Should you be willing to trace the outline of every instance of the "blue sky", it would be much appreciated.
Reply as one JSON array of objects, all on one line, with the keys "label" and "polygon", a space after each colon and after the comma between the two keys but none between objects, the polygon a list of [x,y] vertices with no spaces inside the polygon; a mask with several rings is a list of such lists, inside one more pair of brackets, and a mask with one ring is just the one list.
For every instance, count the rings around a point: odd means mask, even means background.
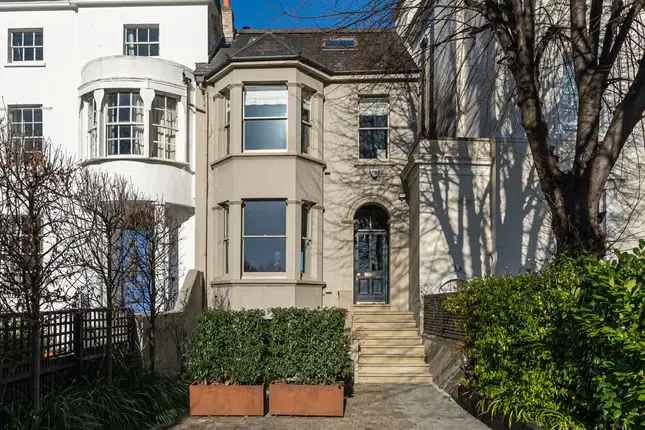
[{"label": "blue sky", "polygon": [[245,26],[256,28],[296,28],[329,27],[334,25],[335,19],[323,17],[337,11],[344,10],[361,2],[361,0],[242,0],[231,0],[234,13],[235,25],[239,30]]}]

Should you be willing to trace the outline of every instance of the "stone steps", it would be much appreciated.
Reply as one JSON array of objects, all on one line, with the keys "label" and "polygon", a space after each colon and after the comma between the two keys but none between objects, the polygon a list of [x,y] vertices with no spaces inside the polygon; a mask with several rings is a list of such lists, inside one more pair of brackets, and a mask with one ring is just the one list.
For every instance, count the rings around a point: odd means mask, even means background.
[{"label": "stone steps", "polygon": [[428,366],[425,362],[425,352],[421,337],[419,335],[414,314],[410,312],[392,310],[389,305],[355,305],[352,310],[352,335],[359,343],[355,377],[357,383],[406,384],[426,384],[432,382],[432,377]]}]

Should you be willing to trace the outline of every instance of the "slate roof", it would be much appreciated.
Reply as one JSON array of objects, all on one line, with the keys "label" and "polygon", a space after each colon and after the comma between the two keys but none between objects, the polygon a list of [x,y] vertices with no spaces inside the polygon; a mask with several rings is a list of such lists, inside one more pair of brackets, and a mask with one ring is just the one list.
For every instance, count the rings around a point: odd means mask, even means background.
[{"label": "slate roof", "polygon": [[[417,67],[396,31],[384,30],[348,30],[336,31],[315,29],[295,30],[265,30],[245,29],[238,32],[233,42],[228,46],[221,47],[209,63],[197,63],[195,74],[208,78],[231,62],[298,59],[331,75],[373,73],[409,73],[417,71]],[[331,38],[345,38],[356,37],[356,47],[349,49],[329,49],[324,47],[325,41]]]}]

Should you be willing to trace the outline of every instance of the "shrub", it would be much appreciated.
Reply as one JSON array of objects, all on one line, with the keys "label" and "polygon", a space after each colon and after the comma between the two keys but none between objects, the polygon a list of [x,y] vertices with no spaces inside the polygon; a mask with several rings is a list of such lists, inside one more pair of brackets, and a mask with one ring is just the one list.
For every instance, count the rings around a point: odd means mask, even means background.
[{"label": "shrub", "polygon": [[448,303],[449,308],[465,317],[466,342],[464,347],[467,358],[466,384],[488,399],[486,409],[493,413],[501,413],[514,420],[534,423],[546,429],[599,428],[624,429],[639,428],[639,412],[645,410],[645,352],[643,317],[645,306],[644,278],[645,262],[645,241],[633,253],[617,253],[617,260],[601,261],[594,258],[562,259],[539,273],[507,277],[493,277],[471,280]]},{"label": "shrub", "polygon": [[227,311],[214,310],[204,313],[201,317],[187,359],[187,367],[188,377],[192,382],[207,383],[253,384],[263,383],[264,369],[264,354],[265,350],[264,341],[266,325],[262,310]]},{"label": "shrub", "polygon": [[112,385],[103,380],[78,380],[50,393],[44,398],[40,413],[34,416],[30,403],[24,402],[0,406],[0,427],[15,430],[38,428],[43,430],[52,429],[116,430],[142,428],[162,428],[172,424],[186,412],[187,396],[187,385],[177,380],[163,377],[140,370],[116,373]]},{"label": "shrub", "polygon": [[345,333],[345,311],[341,309],[321,309],[313,310],[292,308],[272,309],[273,316],[269,330],[266,373],[268,382],[285,382],[299,384],[331,384],[342,381],[349,373],[351,366],[349,354],[349,340]]}]

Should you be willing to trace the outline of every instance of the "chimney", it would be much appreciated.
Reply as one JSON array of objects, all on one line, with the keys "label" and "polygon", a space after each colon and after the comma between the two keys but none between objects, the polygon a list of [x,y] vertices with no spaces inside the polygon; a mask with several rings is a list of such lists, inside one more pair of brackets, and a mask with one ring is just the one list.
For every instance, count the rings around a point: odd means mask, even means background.
[{"label": "chimney", "polygon": [[231,0],[223,0],[221,15],[223,34],[226,43],[232,43],[235,34],[234,25],[233,11],[231,7]]}]

